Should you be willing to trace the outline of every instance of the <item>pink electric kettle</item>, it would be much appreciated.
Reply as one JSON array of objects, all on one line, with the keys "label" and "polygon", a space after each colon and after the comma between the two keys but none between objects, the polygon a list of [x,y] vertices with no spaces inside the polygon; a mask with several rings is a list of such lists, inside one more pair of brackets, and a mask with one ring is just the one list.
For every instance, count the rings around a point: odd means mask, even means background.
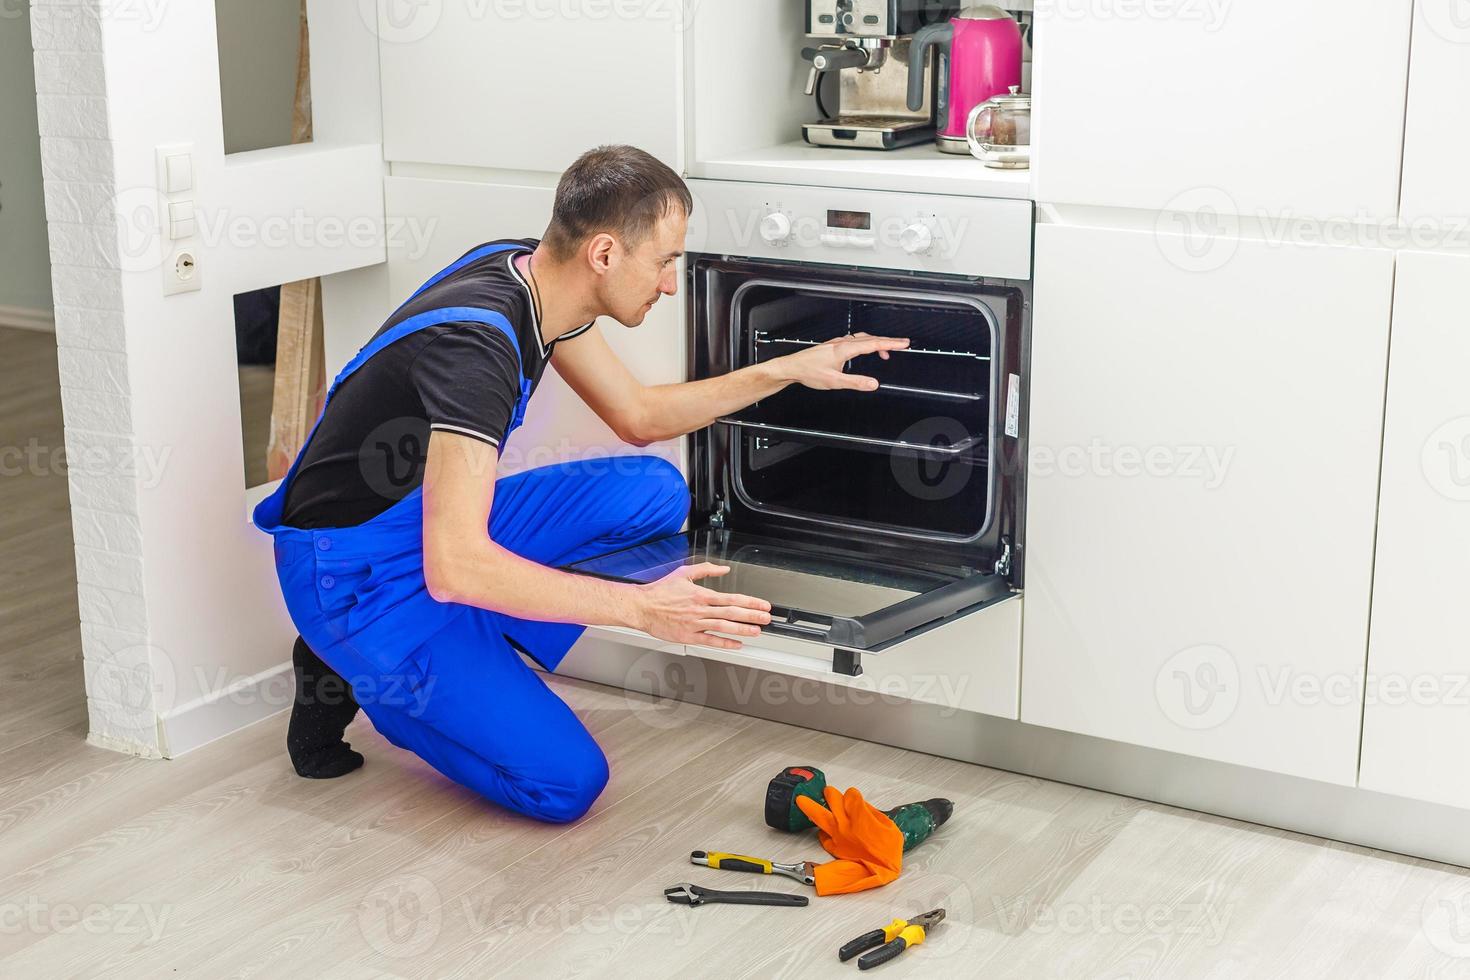
[{"label": "pink electric kettle", "polygon": [[915,33],[912,43],[907,104],[911,111],[919,111],[924,103],[925,61],[930,47],[934,47],[938,91],[936,107],[937,148],[946,153],[969,154],[965,130],[972,107],[1022,84],[1022,35],[1017,22],[1001,8],[991,5],[967,5],[948,22],[925,26]]}]

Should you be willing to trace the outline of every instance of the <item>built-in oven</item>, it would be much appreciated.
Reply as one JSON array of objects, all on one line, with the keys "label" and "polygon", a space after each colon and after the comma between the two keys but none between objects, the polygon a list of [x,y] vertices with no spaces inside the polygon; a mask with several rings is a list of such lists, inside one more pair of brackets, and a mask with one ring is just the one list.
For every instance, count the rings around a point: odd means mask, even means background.
[{"label": "built-in oven", "polygon": [[573,570],[624,581],[648,582],[683,564],[712,561],[732,567],[729,575],[704,581],[709,587],[761,596],[774,605],[768,632],[832,648],[834,670],[855,675],[865,654],[878,652],[1009,598],[1024,584],[1025,459],[1031,205],[1027,202],[721,183],[699,189],[706,212],[687,261],[689,377],[716,376],[854,333],[907,337],[908,349],[851,360],[845,369],[877,379],[876,391],[816,390],[793,385],[693,435],[688,463],[693,502],[687,531],[572,565]]}]

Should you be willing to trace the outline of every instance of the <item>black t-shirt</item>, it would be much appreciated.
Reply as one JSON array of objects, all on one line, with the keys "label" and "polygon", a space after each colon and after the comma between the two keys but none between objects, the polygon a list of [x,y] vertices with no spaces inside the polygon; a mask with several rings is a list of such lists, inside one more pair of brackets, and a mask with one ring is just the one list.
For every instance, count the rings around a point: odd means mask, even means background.
[{"label": "black t-shirt", "polygon": [[537,247],[537,239],[499,240],[517,247],[474,261],[444,279],[395,312],[378,330],[375,337],[416,314],[445,307],[472,307],[498,311],[507,318],[519,340],[520,368],[507,336],[495,326],[467,321],[450,321],[420,329],[382,349],[343,382],[329,402],[285,497],[283,524],[304,529],[361,525],[421,486],[431,430],[459,433],[499,447],[519,397],[521,375],[535,385],[541,378],[555,343],[584,333],[590,322],[543,345],[528,285],[511,261]]}]

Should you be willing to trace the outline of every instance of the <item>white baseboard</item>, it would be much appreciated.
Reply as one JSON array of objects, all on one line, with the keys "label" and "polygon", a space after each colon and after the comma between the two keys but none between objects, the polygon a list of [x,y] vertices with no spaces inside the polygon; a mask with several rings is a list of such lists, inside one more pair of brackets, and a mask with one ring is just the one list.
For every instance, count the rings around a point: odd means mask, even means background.
[{"label": "white baseboard", "polygon": [[289,661],[252,676],[244,678],[229,687],[176,707],[159,718],[163,757],[171,759],[263,720],[291,707],[295,694],[293,665]]},{"label": "white baseboard", "polygon": [[[859,701],[838,687],[807,682],[834,694],[812,697],[813,690],[795,687],[791,678],[749,668],[629,646],[588,635],[573,648],[557,673],[612,686],[986,766],[1343,842],[1470,868],[1470,814],[1465,810],[1033,726],[1016,721],[912,702],[868,696]],[[676,706],[667,717],[649,721],[675,729],[681,717]],[[821,759],[793,758],[788,763],[822,765]]]},{"label": "white baseboard", "polygon": [[51,311],[24,307],[0,305],[0,327],[10,327],[45,332],[55,333],[55,322]]}]

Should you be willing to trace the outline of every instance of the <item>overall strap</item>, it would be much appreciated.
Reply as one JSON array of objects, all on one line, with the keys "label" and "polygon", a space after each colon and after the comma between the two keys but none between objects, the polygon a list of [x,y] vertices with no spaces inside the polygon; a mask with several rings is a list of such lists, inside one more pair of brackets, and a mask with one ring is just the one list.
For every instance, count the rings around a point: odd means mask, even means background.
[{"label": "overall strap", "polygon": [[481,245],[467,253],[426,281],[395,310],[395,314],[421,295],[426,290],[438,283],[448,276],[474,262],[491,255],[518,249],[523,246],[512,244],[492,244]]},{"label": "overall strap", "polygon": [[[415,332],[444,322],[465,321],[480,323],[498,329],[509,341],[517,361],[518,373],[522,370],[519,339],[508,319],[500,312],[474,307],[446,307],[416,314],[379,335],[361,349],[339,374],[328,389],[322,409],[281,483],[277,493],[284,492],[293,479],[310,443],[325,415],[325,408],[340,385],[374,355],[391,344]],[[528,386],[522,378],[521,395],[517,403],[517,419],[523,412]]]}]

